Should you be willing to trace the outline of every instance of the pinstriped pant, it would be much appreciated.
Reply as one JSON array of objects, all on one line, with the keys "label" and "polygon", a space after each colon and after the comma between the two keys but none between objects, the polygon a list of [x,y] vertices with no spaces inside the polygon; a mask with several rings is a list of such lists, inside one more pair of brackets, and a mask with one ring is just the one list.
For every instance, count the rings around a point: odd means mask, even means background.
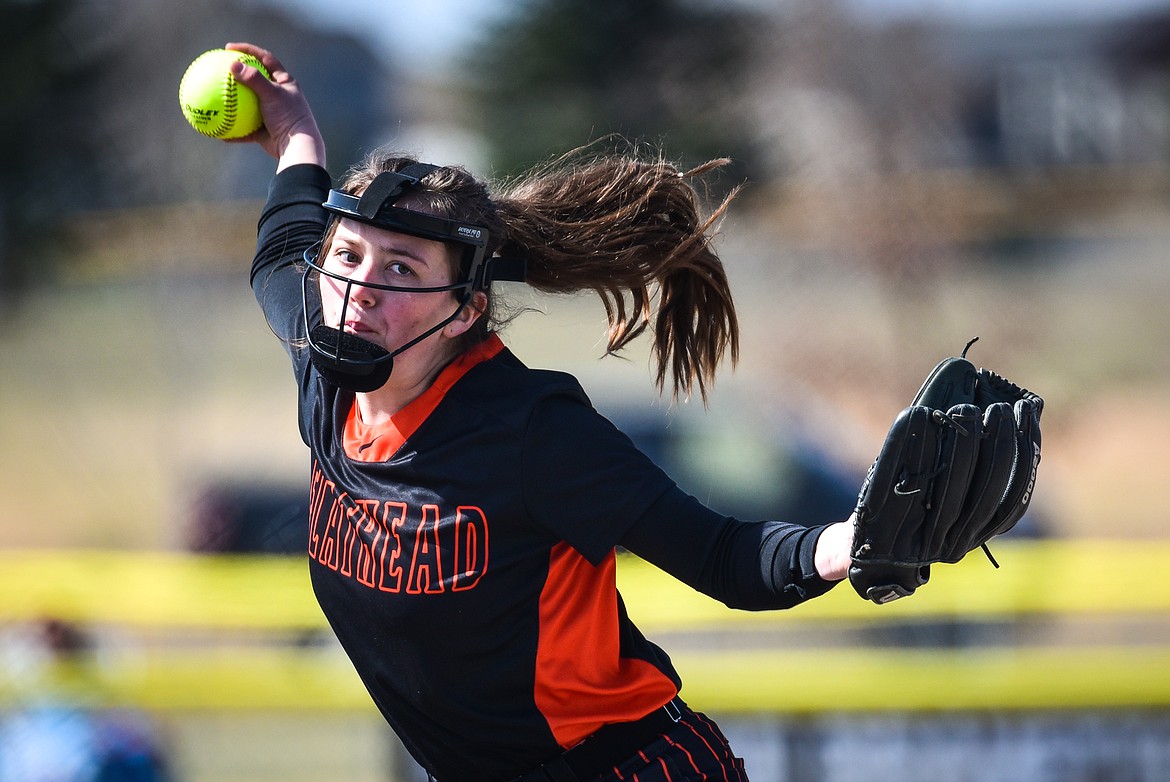
[{"label": "pinstriped pant", "polygon": [[[735,756],[726,738],[714,721],[701,712],[696,712],[684,707],[679,720],[671,730],[646,745],[633,756],[618,762],[610,771],[593,778],[576,780],[578,782],[749,782],[742,759]],[[428,782],[437,782],[434,777],[428,774]]]},{"label": "pinstriped pant", "polygon": [[698,782],[702,780],[712,782],[748,782],[742,759],[735,756],[726,739],[716,724],[703,713],[684,709],[678,723],[671,731],[647,745],[634,756],[614,767],[610,773],[583,782]]}]

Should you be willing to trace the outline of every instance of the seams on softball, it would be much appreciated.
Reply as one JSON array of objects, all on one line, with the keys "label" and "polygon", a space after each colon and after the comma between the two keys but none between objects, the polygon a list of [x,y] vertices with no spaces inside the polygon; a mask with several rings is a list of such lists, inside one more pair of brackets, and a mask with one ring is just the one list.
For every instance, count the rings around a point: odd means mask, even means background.
[{"label": "seams on softball", "polygon": [[194,60],[183,75],[179,87],[179,103],[184,115],[193,128],[204,135],[220,139],[239,138],[255,132],[263,123],[255,93],[234,79],[227,67],[235,59],[257,69],[267,77],[271,77],[258,59],[245,53],[223,49],[206,51]]}]

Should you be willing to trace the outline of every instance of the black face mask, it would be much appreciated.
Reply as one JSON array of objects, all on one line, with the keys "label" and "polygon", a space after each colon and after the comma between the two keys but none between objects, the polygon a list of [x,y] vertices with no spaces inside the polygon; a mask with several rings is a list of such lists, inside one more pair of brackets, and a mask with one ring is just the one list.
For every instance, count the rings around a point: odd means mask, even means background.
[{"label": "black face mask", "polygon": [[[419,184],[420,180],[439,167],[418,162],[397,172],[383,172],[372,181],[360,198],[340,191],[331,190],[323,207],[332,214],[387,230],[456,245],[463,250],[463,279],[448,285],[419,288],[362,282],[325,270],[318,261],[319,244],[305,251],[304,258],[308,268],[302,280],[305,324],[311,359],[318,372],[330,383],[352,392],[370,392],[384,385],[392,373],[394,357],[440,330],[455,319],[477,290],[486,290],[493,279],[519,281],[525,280],[523,262],[485,256],[489,235],[485,227],[395,207],[394,202]],[[458,304],[450,316],[392,351],[344,331],[343,326],[353,285],[385,291],[417,293],[457,292]],[[321,305],[319,283],[321,274],[345,283],[341,311],[336,327],[325,324]]]},{"label": "black face mask", "polygon": [[[373,391],[385,384],[393,371],[393,358],[440,330],[456,318],[471,298],[471,282],[467,281],[432,287],[407,287],[355,281],[350,278],[325,270],[318,261],[315,246],[305,252],[304,259],[309,268],[302,280],[303,299],[310,356],[316,368],[326,380],[342,388],[356,392]],[[434,293],[464,291],[458,297],[458,303],[451,315],[392,351],[388,351],[381,346],[347,332],[343,328],[353,285],[394,292]],[[336,327],[326,324],[322,313],[319,282],[321,275],[343,282],[342,305]]]}]

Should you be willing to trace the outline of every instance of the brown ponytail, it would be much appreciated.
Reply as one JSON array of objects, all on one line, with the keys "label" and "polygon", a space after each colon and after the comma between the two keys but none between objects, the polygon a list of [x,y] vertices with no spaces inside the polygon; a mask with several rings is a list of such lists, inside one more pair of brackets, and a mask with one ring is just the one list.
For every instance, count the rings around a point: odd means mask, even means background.
[{"label": "brown ponytail", "polygon": [[[602,300],[609,320],[608,354],[618,352],[653,324],[653,353],[656,364],[656,384],[662,392],[669,373],[674,396],[689,395],[696,386],[704,402],[720,362],[728,352],[733,363],[739,358],[739,326],[724,267],[711,245],[714,228],[735,195],[733,190],[710,215],[703,217],[699,196],[691,182],[730,162],[720,158],[683,172],[660,157],[652,160],[633,155],[595,153],[588,147],[569,153],[492,192],[488,186],[460,167],[444,167],[422,178],[422,187],[403,198],[399,206],[484,225],[493,239],[489,252],[526,260],[529,285],[548,293],[569,293],[592,289]],[[357,195],[381,171],[400,169],[416,160],[377,150],[348,172],[342,188]],[[490,296],[487,310],[467,337],[476,341],[485,338],[497,315]]]},{"label": "brown ponytail", "polygon": [[[733,364],[738,358],[739,342],[738,322],[724,267],[711,246],[714,224],[725,214],[734,191],[709,216],[703,217],[697,192],[689,181],[729,163],[726,159],[714,160],[685,172],[661,159],[650,161],[624,156],[593,156],[583,159],[579,150],[525,176],[495,198],[497,213],[506,229],[500,255],[524,257],[528,263],[528,283],[539,290],[559,294],[591,289],[603,300],[610,326],[607,352],[616,353],[653,324],[653,352],[656,364],[656,384],[661,392],[669,372],[675,396],[690,393],[696,385],[704,401],[718,365],[729,350]],[[655,295],[658,312],[652,313]]]}]

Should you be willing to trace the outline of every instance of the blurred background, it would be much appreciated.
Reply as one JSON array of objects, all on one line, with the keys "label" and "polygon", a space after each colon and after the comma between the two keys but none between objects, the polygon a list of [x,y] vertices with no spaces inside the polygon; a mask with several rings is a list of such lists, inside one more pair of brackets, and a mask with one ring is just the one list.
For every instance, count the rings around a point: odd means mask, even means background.
[{"label": "blurred background", "polygon": [[334,176],[369,150],[386,145],[501,180],[576,146],[615,134],[685,164],[727,155],[735,162],[710,183],[712,200],[744,183],[718,238],[744,328],[741,363],[725,369],[708,404],[656,396],[644,346],[603,360],[605,313],[596,298],[541,298],[513,285],[501,293],[526,312],[503,336],[527,364],[575,372],[595,401],[691,492],[728,514],[817,522],[845,517],[888,425],[935,363],[980,336],[969,357],[1044,396],[1045,453],[1033,510],[994,550],[1002,570],[977,558],[937,570],[925,594],[879,610],[840,587],[819,603],[779,615],[733,615],[628,561],[622,587],[634,619],[678,660],[692,705],[720,716],[755,780],[1165,780],[1170,775],[1170,594],[1159,575],[1170,562],[1164,491],[1170,468],[1170,269],[1170,4],[1162,0],[748,0],[328,2],[324,0],[105,0],[0,0],[8,44],[1,52],[0,195],[0,782],[420,779],[365,697],[314,606],[302,560],[307,454],[296,433],[294,388],[284,354],[259,315],[245,276],[273,161],[252,145],[228,145],[195,134],[178,111],[177,84],[192,58],[234,40],[271,48],[304,86],[326,137]]}]

